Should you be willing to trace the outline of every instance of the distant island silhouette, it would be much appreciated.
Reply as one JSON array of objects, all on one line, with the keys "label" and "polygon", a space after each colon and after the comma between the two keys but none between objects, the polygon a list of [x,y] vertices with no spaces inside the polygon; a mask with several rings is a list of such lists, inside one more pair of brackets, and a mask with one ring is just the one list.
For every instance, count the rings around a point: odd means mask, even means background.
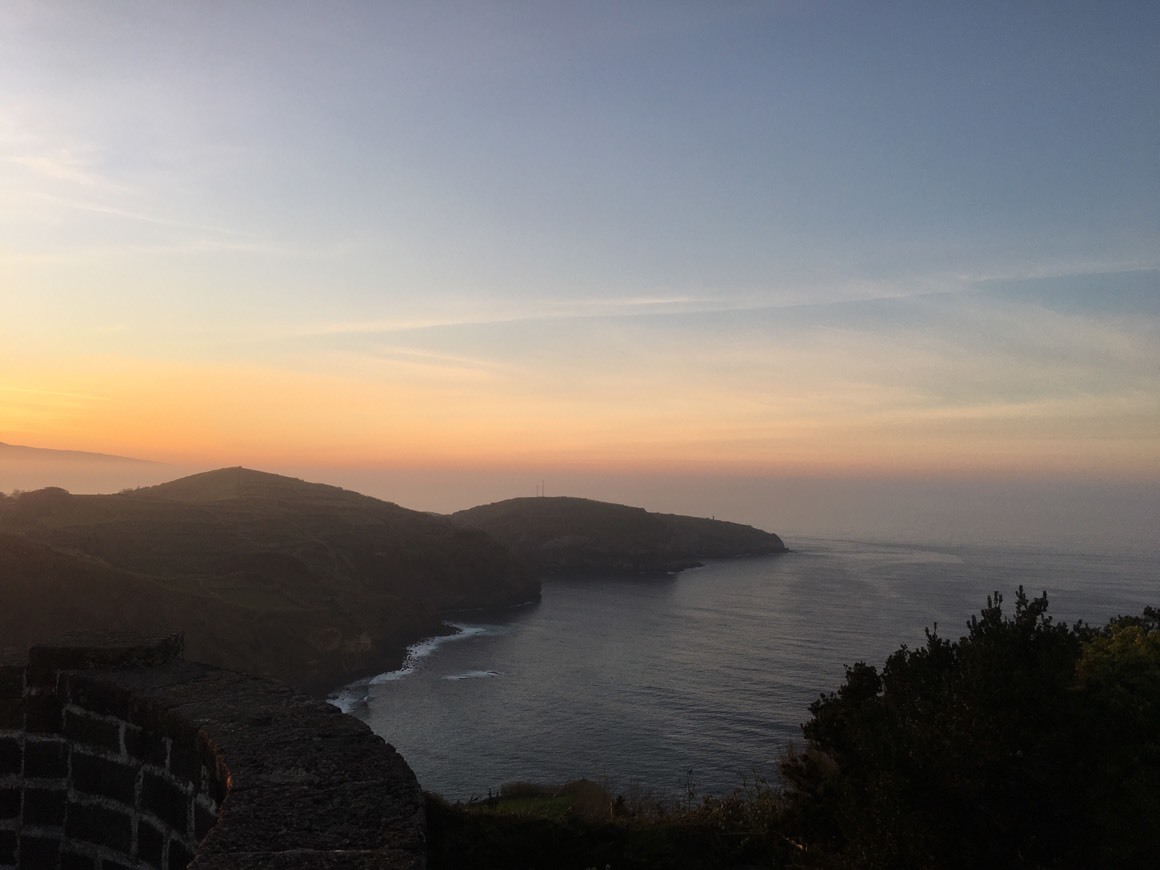
[{"label": "distant island silhouette", "polygon": [[94,452],[45,448],[11,444],[0,441],[0,460],[21,461],[73,461],[131,463],[146,465],[160,465],[161,463],[130,457]]}]

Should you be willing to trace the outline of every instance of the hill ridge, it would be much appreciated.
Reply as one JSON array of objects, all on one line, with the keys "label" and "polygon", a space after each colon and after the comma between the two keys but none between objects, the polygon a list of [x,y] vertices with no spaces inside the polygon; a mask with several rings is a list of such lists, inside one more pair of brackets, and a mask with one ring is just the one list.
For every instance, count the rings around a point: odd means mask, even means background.
[{"label": "hill ridge", "polygon": [[451,515],[455,522],[484,531],[511,547],[543,575],[576,574],[599,572],[626,574],[669,573],[696,566],[706,559],[787,552],[782,540],[775,534],[744,525],[723,520],[650,512],[643,508],[570,496],[525,496],[470,508]]},{"label": "hill ridge", "polygon": [[313,495],[321,495],[380,503],[397,507],[395,503],[330,484],[306,481],[302,479],[254,469],[243,466],[232,466],[184,476],[175,480],[136,489],[128,494],[140,498],[157,498],[189,503],[219,501],[226,501],[237,498],[259,498]]},{"label": "hill ridge", "polygon": [[[335,487],[251,470],[225,469],[114,495],[73,495],[56,487],[0,498],[0,562],[8,573],[46,579],[61,573],[73,583],[0,584],[0,634],[7,644],[24,645],[47,638],[33,636],[33,626],[46,631],[45,613],[62,613],[60,628],[152,628],[151,619],[163,617],[179,622],[165,627],[184,631],[191,658],[290,682],[315,691],[328,691],[347,681],[398,667],[408,644],[441,632],[441,614],[454,610],[511,605],[539,599],[539,583],[509,550],[482,532],[459,527],[448,520]],[[60,588],[72,588],[71,601],[60,601]],[[126,607],[125,602],[149,601],[149,607]]]},{"label": "hill ridge", "polygon": [[0,635],[8,645],[27,645],[76,628],[184,631],[191,658],[292,683],[322,693],[345,682],[398,667],[409,644],[442,632],[442,616],[454,611],[521,604],[540,599],[540,575],[598,573],[641,574],[676,571],[699,564],[702,559],[785,552],[779,536],[733,522],[649,512],[642,508],[568,496],[508,499],[446,516],[415,511],[341,487],[235,466],[109,495],[74,495],[56,486],[0,498],[0,576],[18,578],[0,585]]}]

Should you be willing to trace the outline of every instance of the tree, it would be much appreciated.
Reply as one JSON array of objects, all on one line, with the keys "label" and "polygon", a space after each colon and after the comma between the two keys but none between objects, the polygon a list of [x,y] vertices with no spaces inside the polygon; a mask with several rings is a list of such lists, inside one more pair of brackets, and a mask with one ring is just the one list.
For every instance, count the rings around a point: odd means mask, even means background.
[{"label": "tree", "polygon": [[[1110,621],[1083,649],[1077,665],[1077,688],[1083,700],[1084,726],[1094,751],[1088,756],[1085,777],[1091,786],[1086,797],[1089,822],[1101,841],[1107,865],[1129,866],[1155,862],[1160,854],[1160,610],[1148,606],[1140,617],[1119,617]],[[1139,860],[1146,854],[1151,862]]]},{"label": "tree", "polygon": [[[844,686],[814,702],[803,730],[808,747],[783,761],[788,827],[814,863],[866,867],[1094,867],[1149,856],[1156,837],[1142,832],[1158,829],[1155,794],[1160,794],[1160,634],[1156,610],[1140,618],[1120,618],[1098,632],[1088,626],[1056,624],[1048,614],[1046,594],[1031,601],[1020,587],[1013,617],[1004,617],[1000,594],[989,595],[986,607],[967,623],[968,634],[953,643],[928,630],[922,649],[901,648],[890,656],[881,672],[862,661],[847,669]],[[1120,744],[1110,752],[1106,742],[1114,738]]]}]

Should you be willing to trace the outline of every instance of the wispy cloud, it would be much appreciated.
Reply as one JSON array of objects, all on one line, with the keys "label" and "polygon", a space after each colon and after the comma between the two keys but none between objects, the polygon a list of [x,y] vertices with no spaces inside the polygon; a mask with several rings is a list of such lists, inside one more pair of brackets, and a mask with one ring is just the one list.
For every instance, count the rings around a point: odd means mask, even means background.
[{"label": "wispy cloud", "polygon": [[[632,317],[646,314],[685,313],[692,311],[733,310],[729,307],[686,297],[667,298],[558,300],[524,300],[508,299],[479,301],[431,302],[434,313],[353,321],[325,323],[307,323],[267,329],[264,334],[272,338],[292,338],[384,335],[456,327],[484,327],[497,325],[611,317]],[[456,313],[440,314],[439,309],[460,308]]]},{"label": "wispy cloud", "polygon": [[369,359],[389,367],[396,378],[401,376],[433,378],[450,383],[476,383],[493,380],[500,375],[519,375],[520,368],[508,362],[450,353],[445,353],[404,346],[389,345],[360,351],[344,351],[341,355],[365,361]]},{"label": "wispy cloud", "polygon": [[87,188],[97,188],[116,189],[120,187],[103,175],[99,173],[91,162],[66,149],[59,149],[53,153],[34,155],[9,155],[0,157],[3,161],[30,171],[36,175],[49,180]]},{"label": "wispy cloud", "polygon": [[92,394],[29,388],[0,386],[0,392],[21,396],[39,396],[53,398],[60,398],[90,401],[100,401],[103,397]]}]

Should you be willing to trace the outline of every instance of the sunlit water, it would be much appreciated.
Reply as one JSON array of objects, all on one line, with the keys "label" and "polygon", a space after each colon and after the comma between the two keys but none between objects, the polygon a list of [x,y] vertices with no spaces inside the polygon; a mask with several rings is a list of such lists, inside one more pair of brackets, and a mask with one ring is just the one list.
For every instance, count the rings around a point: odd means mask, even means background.
[{"label": "sunlit water", "polygon": [[1118,613],[1139,613],[1146,604],[1160,605],[1160,565],[1144,555],[1083,555],[986,548],[945,549],[805,539],[787,542],[794,553],[715,563],[671,577],[627,580],[602,577],[545,581],[542,603],[510,611],[466,614],[456,624],[461,634],[416,646],[404,669],[347,687],[335,699],[398,748],[416,772],[423,787],[453,799],[481,795],[507,781],[559,782],[586,775],[624,789],[635,783],[660,792],[681,790],[690,778],[700,791],[727,792],[753,773],[775,779],[776,760],[785,746],[797,741],[811,701],[841,684],[845,666],[861,659],[878,665],[901,644],[923,644],[925,628],[937,623],[940,634],[957,638],[991,591],[1001,590],[1009,613],[1019,583],[1032,595],[1047,590],[1055,619],[1099,623]]}]

